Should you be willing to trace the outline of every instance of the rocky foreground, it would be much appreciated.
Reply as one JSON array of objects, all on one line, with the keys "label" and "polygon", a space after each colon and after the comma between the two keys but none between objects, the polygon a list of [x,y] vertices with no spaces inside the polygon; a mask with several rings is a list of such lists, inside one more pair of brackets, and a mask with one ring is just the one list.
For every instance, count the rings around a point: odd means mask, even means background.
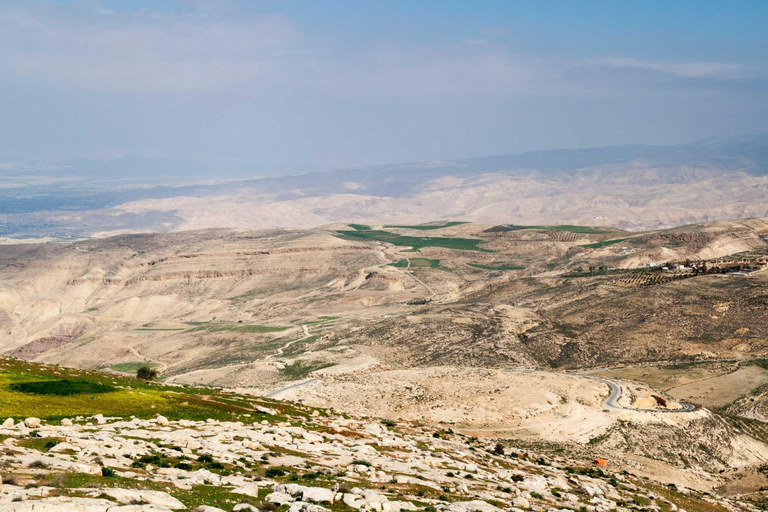
[{"label": "rocky foreground", "polygon": [[206,421],[169,421],[162,415],[150,420],[101,417],[65,419],[58,424],[45,424],[33,417],[17,423],[7,419],[1,426],[3,486],[0,495],[0,511],[99,511],[124,512],[144,510],[261,511],[315,512],[360,510],[381,512],[422,511],[474,512],[568,510],[598,512],[633,510],[753,510],[750,504],[672,486],[666,486],[622,472],[565,457],[543,457],[528,450],[411,424],[375,421],[315,410],[309,418],[287,415],[262,406],[252,412],[259,420],[251,424],[210,419]]}]

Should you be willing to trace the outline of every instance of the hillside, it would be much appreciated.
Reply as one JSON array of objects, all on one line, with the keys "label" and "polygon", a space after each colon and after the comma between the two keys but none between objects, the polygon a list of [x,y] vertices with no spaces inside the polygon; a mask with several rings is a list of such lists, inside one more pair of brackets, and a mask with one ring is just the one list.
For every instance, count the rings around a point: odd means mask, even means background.
[{"label": "hillside", "polygon": [[[593,468],[591,460],[576,452],[559,450],[555,455],[513,442],[498,442],[408,422],[384,421],[233,394],[188,388],[172,388],[94,373],[3,360],[0,365],[4,386],[0,393],[0,416],[8,416],[14,400],[39,401],[47,398],[72,412],[50,407],[38,409],[40,418],[7,418],[0,429],[5,449],[0,507],[7,511],[81,511],[194,510],[209,512],[237,510],[344,511],[349,510],[483,512],[506,510],[625,510],[632,509],[721,511],[738,509],[753,510],[755,496],[728,498],[694,490],[682,484],[665,484],[612,466]],[[140,406],[143,397],[153,397],[155,411]],[[76,390],[63,394],[61,382],[69,382],[67,389]],[[94,393],[94,400],[81,400]]]}]

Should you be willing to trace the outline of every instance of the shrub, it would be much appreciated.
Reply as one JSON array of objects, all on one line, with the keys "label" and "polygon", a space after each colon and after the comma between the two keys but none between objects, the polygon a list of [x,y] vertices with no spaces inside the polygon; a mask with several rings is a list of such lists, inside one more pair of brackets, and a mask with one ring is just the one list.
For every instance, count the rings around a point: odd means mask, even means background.
[{"label": "shrub", "polygon": [[101,470],[102,477],[112,477],[116,476],[115,471],[110,468],[106,467],[102,467]]},{"label": "shrub", "polygon": [[499,442],[497,442],[494,447],[493,452],[494,454],[499,455],[504,455],[504,445]]},{"label": "shrub", "polygon": [[49,450],[59,444],[59,442],[55,440],[50,440],[45,443],[44,448],[47,450]]},{"label": "shrub", "polygon": [[354,465],[362,465],[367,467],[371,467],[372,465],[370,462],[362,460],[355,460],[351,463]]},{"label": "shrub", "polygon": [[201,463],[212,463],[213,459],[211,455],[207,454],[203,454],[198,457],[197,461]]},{"label": "shrub", "polygon": [[265,476],[269,478],[280,477],[285,476],[286,473],[284,469],[278,468],[268,468],[265,472]]},{"label": "shrub", "polygon": [[158,372],[147,365],[143,365],[137,370],[136,377],[143,380],[154,380],[158,377]]}]

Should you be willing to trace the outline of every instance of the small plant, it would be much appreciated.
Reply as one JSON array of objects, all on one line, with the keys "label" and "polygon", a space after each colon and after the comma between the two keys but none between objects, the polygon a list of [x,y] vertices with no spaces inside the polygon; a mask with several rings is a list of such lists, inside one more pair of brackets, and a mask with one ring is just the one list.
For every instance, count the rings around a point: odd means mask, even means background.
[{"label": "small plant", "polygon": [[531,497],[536,498],[534,499],[542,500],[543,498],[543,497],[540,493],[536,492],[530,492]]},{"label": "small plant", "polygon": [[497,442],[494,447],[493,452],[494,454],[499,455],[504,455],[504,445],[499,442]]},{"label": "small plant", "polygon": [[372,465],[370,462],[362,460],[355,460],[351,463],[354,465],[360,465],[368,467],[371,467]]},{"label": "small plant", "polygon": [[207,454],[203,454],[198,457],[197,461],[201,463],[211,463],[213,462],[213,458],[211,455]]},{"label": "small plant", "polygon": [[54,440],[50,440],[45,443],[44,448],[47,450],[49,450],[59,444],[59,441]]},{"label": "small plant", "polygon": [[36,461],[31,462],[28,467],[34,469],[44,469],[48,467],[43,461],[39,460],[34,460]]},{"label": "small plant", "polygon": [[116,475],[114,471],[110,468],[106,467],[102,467],[101,469],[101,473],[102,477],[115,477]]},{"label": "small plant", "polygon": [[281,477],[285,476],[286,472],[284,469],[280,468],[268,468],[265,472],[265,476],[269,478],[280,477]]},{"label": "small plant", "polygon": [[158,376],[158,372],[147,365],[143,365],[137,370],[136,377],[139,379],[151,381],[151,380],[155,380]]}]

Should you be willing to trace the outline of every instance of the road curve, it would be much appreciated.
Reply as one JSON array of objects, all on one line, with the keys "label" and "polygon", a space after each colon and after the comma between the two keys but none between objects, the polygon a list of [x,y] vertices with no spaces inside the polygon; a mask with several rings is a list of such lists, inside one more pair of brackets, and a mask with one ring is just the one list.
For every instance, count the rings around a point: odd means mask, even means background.
[{"label": "road curve", "polygon": [[657,412],[668,413],[690,412],[694,410],[695,406],[691,404],[683,402],[679,402],[682,408],[676,409],[655,409],[629,408],[618,405],[618,401],[621,396],[621,386],[617,383],[607,379],[582,375],[583,377],[604,383],[610,387],[610,394],[604,403],[604,409],[608,410],[621,411]]}]

